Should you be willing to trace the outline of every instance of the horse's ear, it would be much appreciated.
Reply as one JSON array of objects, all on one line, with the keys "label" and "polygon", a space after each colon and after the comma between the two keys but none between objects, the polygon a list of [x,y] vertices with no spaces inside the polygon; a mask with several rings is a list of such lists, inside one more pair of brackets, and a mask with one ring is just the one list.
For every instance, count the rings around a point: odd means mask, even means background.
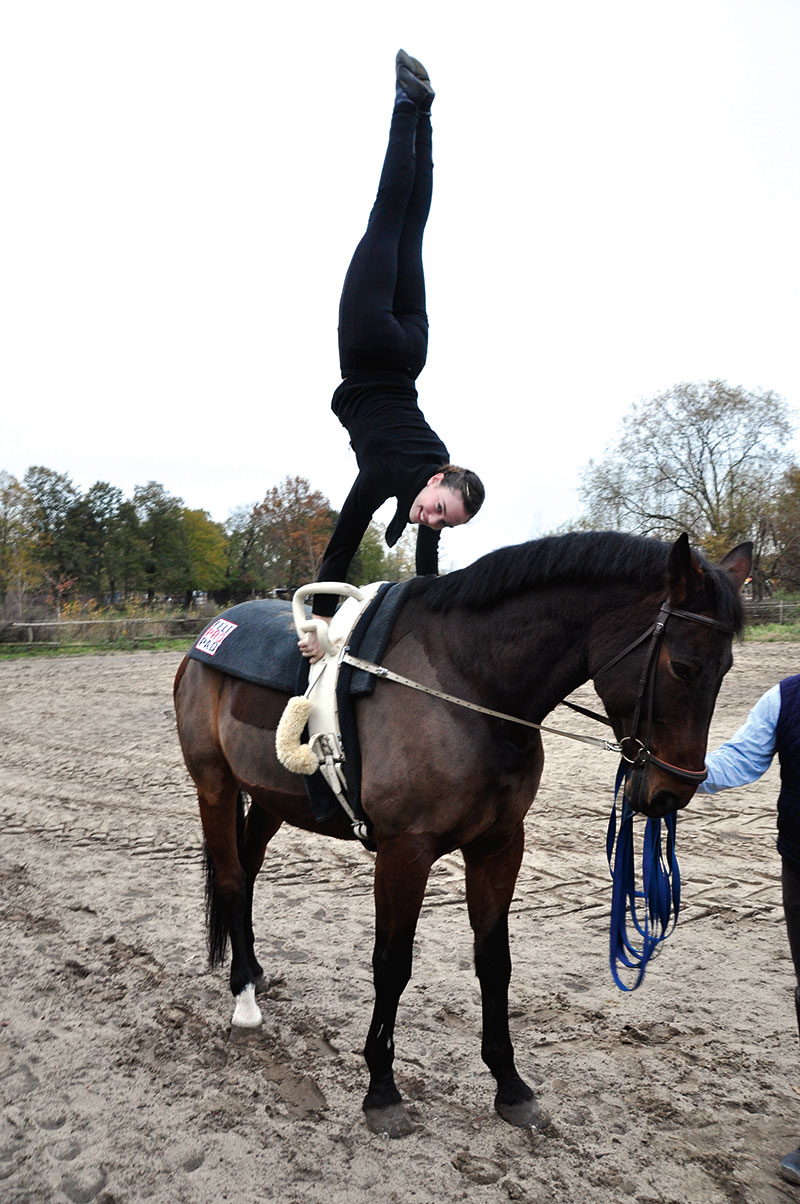
[{"label": "horse's ear", "polygon": [[726,555],[720,563],[719,567],[727,571],[731,577],[736,589],[740,589],[750,574],[752,566],[753,543],[749,541],[740,544]]},{"label": "horse's ear", "polygon": [[688,534],[684,532],[677,538],[670,551],[667,564],[667,574],[668,596],[670,604],[674,606],[684,606],[704,590],[704,571],[690,549]]}]

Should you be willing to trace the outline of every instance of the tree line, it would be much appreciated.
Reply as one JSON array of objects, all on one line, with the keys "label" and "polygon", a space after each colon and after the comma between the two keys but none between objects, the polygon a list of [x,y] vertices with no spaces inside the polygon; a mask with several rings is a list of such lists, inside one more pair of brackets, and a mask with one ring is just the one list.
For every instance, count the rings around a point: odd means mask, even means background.
[{"label": "tree line", "polygon": [[[151,603],[164,597],[190,605],[199,592],[222,603],[293,589],[314,579],[338,515],[325,496],[298,475],[268,489],[262,501],[235,510],[225,524],[213,521],[206,511],[189,509],[155,480],[135,489],[132,499],[107,482],[98,481],[82,494],[65,474],[36,465],[19,480],[0,470],[0,608],[17,616],[31,603],[92,599],[98,604],[124,605],[133,596]],[[583,516],[564,527],[614,529],[669,539],[686,530],[694,543],[714,561],[744,539],[754,541],[753,588],[758,598],[776,584],[788,592],[800,591],[800,467],[791,457],[792,417],[784,399],[770,391],[750,391],[718,381],[682,384],[631,407],[617,440],[600,460],[591,460],[582,474]],[[390,552],[373,522],[352,565],[349,579],[357,584],[383,579],[398,580],[413,574],[413,531]]]},{"label": "tree line", "polygon": [[[198,594],[208,594],[223,603],[295,588],[314,579],[338,515],[326,498],[302,477],[290,477],[268,490],[261,502],[235,510],[226,523],[214,522],[206,511],[188,508],[155,480],[136,488],[130,499],[109,482],[98,481],[82,494],[66,474],[35,465],[20,479],[0,470],[0,605],[7,616],[19,617],[39,602],[58,608],[67,601],[91,600],[99,606],[168,600],[191,606]],[[390,551],[382,542],[382,531],[373,522],[350,571],[355,583],[409,576],[413,571],[413,555],[407,538]]]}]

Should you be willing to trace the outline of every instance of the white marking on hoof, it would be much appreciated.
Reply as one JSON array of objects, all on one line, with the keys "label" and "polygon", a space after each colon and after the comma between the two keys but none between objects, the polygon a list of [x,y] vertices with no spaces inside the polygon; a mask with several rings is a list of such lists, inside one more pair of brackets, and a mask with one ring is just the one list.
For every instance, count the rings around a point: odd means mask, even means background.
[{"label": "white marking on hoof", "polygon": [[255,984],[249,983],[236,998],[235,1008],[231,1022],[233,1027],[247,1028],[252,1029],[259,1027],[262,1023],[262,1014],[255,1000]]}]

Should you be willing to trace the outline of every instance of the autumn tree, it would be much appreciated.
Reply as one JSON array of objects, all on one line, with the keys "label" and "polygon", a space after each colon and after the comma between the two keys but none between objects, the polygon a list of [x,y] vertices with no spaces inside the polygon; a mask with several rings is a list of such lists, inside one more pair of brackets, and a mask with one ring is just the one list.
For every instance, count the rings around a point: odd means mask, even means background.
[{"label": "autumn tree", "polygon": [[123,497],[122,492],[104,482],[97,482],[85,495],[78,497],[66,512],[61,536],[62,566],[75,583],[78,592],[100,599],[110,592],[108,569],[108,543]]},{"label": "autumn tree", "polygon": [[81,498],[69,477],[42,466],[31,466],[22,479],[30,501],[27,519],[30,557],[39,569],[42,581],[58,581],[74,577],[74,549],[68,525],[68,514]]},{"label": "autumn tree", "polygon": [[124,498],[121,490],[103,481],[97,481],[91,487],[68,518],[73,524],[81,513],[85,519],[82,531],[85,553],[85,560],[80,577],[82,591],[89,592],[96,600],[113,595],[114,587],[112,561],[113,542]]},{"label": "autumn tree", "polygon": [[170,495],[159,483],[153,481],[135,490],[133,502],[136,524],[128,527],[128,548],[143,574],[143,583],[150,602],[158,594],[180,597],[187,606],[191,605],[195,591],[212,591],[224,583],[226,568],[226,540],[222,526],[212,521],[206,511],[185,508],[181,499]]},{"label": "autumn tree", "polygon": [[416,528],[406,531],[395,546],[390,549],[385,542],[385,530],[383,526],[373,521],[370,525],[349,568],[348,581],[356,585],[362,585],[377,581],[399,581],[407,579],[415,575]]},{"label": "autumn tree", "polygon": [[242,601],[254,596],[258,592],[257,579],[258,568],[257,564],[256,545],[258,535],[257,506],[243,506],[235,509],[230,515],[225,525],[225,533],[227,541],[227,563],[224,587],[224,597],[228,600]]},{"label": "autumn tree", "polygon": [[230,519],[227,528],[230,544],[229,578],[235,593],[244,587],[251,593],[267,593],[277,588],[293,591],[301,585],[314,580],[337,516],[325,496],[312,488],[307,478],[287,476],[280,484],[269,489],[262,501],[248,510],[238,510]]},{"label": "autumn tree", "polygon": [[131,593],[143,590],[145,583],[145,567],[149,553],[146,533],[134,502],[126,499],[122,501],[109,523],[104,549],[104,556],[109,598],[112,603],[125,603]]},{"label": "autumn tree", "polygon": [[25,595],[35,589],[41,582],[41,572],[33,556],[29,522],[34,501],[26,487],[12,475],[0,470],[0,605],[5,606],[13,598],[16,616],[20,617]]},{"label": "autumn tree", "polygon": [[760,559],[768,544],[768,516],[775,491],[789,463],[785,448],[793,432],[785,400],[771,391],[748,391],[719,381],[679,384],[664,393],[635,405],[623,422],[621,438],[602,460],[590,461],[582,476],[582,493],[589,524],[671,539],[682,530],[715,561],[736,544],[750,538],[755,542],[754,578],[760,573]]},{"label": "autumn tree", "polygon": [[775,495],[769,518],[765,552],[762,558],[765,575],[772,580],[776,580],[780,587],[789,591],[800,591],[800,466],[793,464],[782,477]]},{"label": "autumn tree", "polygon": [[187,559],[185,536],[182,524],[183,500],[172,496],[158,482],[150,481],[146,486],[137,486],[134,492],[133,503],[140,530],[140,538],[144,552],[142,584],[150,602],[159,594],[182,593]]},{"label": "autumn tree", "polygon": [[186,553],[186,575],[182,585],[186,607],[193,605],[195,591],[211,592],[221,587],[225,581],[227,562],[226,539],[222,525],[212,521],[207,511],[184,509],[182,519]]}]

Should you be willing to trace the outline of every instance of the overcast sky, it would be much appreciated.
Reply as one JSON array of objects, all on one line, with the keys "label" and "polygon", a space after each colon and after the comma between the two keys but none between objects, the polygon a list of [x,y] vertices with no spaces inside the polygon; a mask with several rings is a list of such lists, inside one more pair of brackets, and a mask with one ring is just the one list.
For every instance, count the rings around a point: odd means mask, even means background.
[{"label": "overcast sky", "polygon": [[469,527],[443,535],[443,565],[461,566],[490,548],[539,535],[579,514],[579,470],[613,440],[630,405],[682,381],[712,379],[776,392],[800,409],[800,146],[800,4],[795,0],[570,0],[255,2],[29,0],[0,6],[1,163],[0,284],[2,438],[0,467],[20,478],[33,463],[67,474],[81,491],[104,479],[130,495],[150,479],[221,521],[288,475],[304,475],[339,507],[356,471],[345,433],[328,408],[338,374],[336,323],[341,281],[374,199],[393,100],[395,52],[401,46],[424,62],[434,84],[435,189],[425,246],[431,337],[428,364],[418,383],[421,407],[456,459],[479,472],[488,487],[485,509]]}]

